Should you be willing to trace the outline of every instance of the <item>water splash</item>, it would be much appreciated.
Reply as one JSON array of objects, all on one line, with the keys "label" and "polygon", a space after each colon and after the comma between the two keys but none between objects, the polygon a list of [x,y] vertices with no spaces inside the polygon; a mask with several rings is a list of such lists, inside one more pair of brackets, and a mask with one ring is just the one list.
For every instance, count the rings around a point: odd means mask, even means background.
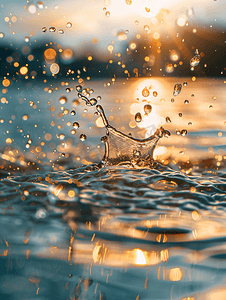
[{"label": "water splash", "polygon": [[152,167],[154,162],[153,157],[153,152],[157,144],[158,140],[164,136],[170,136],[170,132],[161,127],[162,128],[157,129],[155,133],[149,137],[145,139],[136,139],[121,132],[117,130],[109,124],[104,112],[102,105],[97,105],[96,108],[100,115],[102,119],[104,125],[107,130],[107,134],[102,140],[105,144],[105,153],[102,162],[107,165],[131,165],[134,167]]}]

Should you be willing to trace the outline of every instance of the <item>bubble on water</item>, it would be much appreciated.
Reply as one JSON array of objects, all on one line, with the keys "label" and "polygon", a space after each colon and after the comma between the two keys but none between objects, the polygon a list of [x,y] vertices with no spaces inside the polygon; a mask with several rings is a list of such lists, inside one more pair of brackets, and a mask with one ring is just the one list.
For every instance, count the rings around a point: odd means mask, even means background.
[{"label": "bubble on water", "polygon": [[86,135],[85,134],[81,134],[79,138],[80,138],[81,141],[85,141],[86,139]]},{"label": "bubble on water", "polygon": [[47,28],[46,27],[42,27],[42,32],[44,32],[44,34],[47,30]]},{"label": "bubble on water", "polygon": [[66,26],[67,28],[71,28],[72,27],[72,23],[71,22],[67,22]]},{"label": "bubble on water", "polygon": [[67,102],[67,98],[64,96],[62,96],[59,100],[60,104],[65,104]]},{"label": "bubble on water", "polygon": [[142,117],[140,112],[136,113],[135,117],[135,121],[138,123],[142,121]]},{"label": "bubble on water", "polygon": [[171,123],[171,121],[170,117],[167,116],[165,119],[167,123]]},{"label": "bubble on water", "polygon": [[38,8],[43,9],[44,5],[44,3],[40,1],[38,3]]},{"label": "bubble on water", "polygon": [[73,122],[73,128],[78,129],[80,126],[78,122]]},{"label": "bubble on water", "polygon": [[65,90],[67,93],[71,92],[71,90],[68,86]]},{"label": "bubble on water", "polygon": [[97,100],[94,98],[93,98],[89,100],[89,102],[91,105],[92,106],[96,105],[97,104]]},{"label": "bubble on water", "polygon": [[187,86],[187,82],[185,81],[183,84],[183,86]]},{"label": "bubble on water", "polygon": [[71,116],[72,114],[74,116],[76,113],[75,109],[74,111],[73,109],[71,112]]},{"label": "bubble on water", "polygon": [[147,97],[151,94],[150,93],[148,89],[146,85],[142,91],[142,95],[143,97]]},{"label": "bubble on water", "polygon": [[171,98],[171,102],[173,103],[174,102],[174,98]]},{"label": "bubble on water", "polygon": [[72,129],[71,132],[72,135],[76,134],[76,130]]},{"label": "bubble on water", "polygon": [[60,29],[59,32],[60,34],[64,34],[64,30],[62,29]]},{"label": "bubble on water", "polygon": [[174,87],[173,96],[178,96],[180,93],[182,89],[182,85],[180,84],[175,84]]},{"label": "bubble on water", "polygon": [[106,17],[110,17],[110,12],[108,11],[106,11],[105,15]]},{"label": "bubble on water", "polygon": [[82,91],[82,86],[81,85],[77,85],[76,88],[77,91],[80,92]]},{"label": "bubble on water", "polygon": [[182,117],[182,113],[177,114],[180,116],[178,117]]},{"label": "bubble on water", "polygon": [[29,37],[26,37],[24,38],[25,42],[29,42],[30,38],[29,40]]},{"label": "bubble on water", "polygon": [[22,119],[26,121],[27,119],[28,121],[29,116],[27,115],[23,115]]},{"label": "bubble on water", "polygon": [[97,100],[100,101],[101,100],[101,96],[97,96]]},{"label": "bubble on water", "polygon": [[145,114],[149,115],[147,114],[151,113],[152,109],[152,106],[150,104],[146,104],[144,107],[144,110]]},{"label": "bubble on water", "polygon": [[55,32],[56,30],[56,28],[54,27],[50,27],[49,30],[49,32]]},{"label": "bubble on water", "polygon": [[187,104],[189,103],[189,100],[185,100],[184,103]]},{"label": "bubble on water", "polygon": [[147,25],[144,26],[144,30],[146,33],[150,33],[150,27]]},{"label": "bubble on water", "polygon": [[66,137],[65,136],[62,132],[59,136],[59,139],[62,140]]},{"label": "bubble on water", "polygon": [[182,129],[180,133],[183,137],[184,136],[187,134],[187,130],[186,129],[183,129],[183,131]]},{"label": "bubble on water", "polygon": [[190,62],[190,66],[192,67],[196,67],[200,62],[201,60],[201,56],[199,54],[195,55],[195,56],[191,58]]}]

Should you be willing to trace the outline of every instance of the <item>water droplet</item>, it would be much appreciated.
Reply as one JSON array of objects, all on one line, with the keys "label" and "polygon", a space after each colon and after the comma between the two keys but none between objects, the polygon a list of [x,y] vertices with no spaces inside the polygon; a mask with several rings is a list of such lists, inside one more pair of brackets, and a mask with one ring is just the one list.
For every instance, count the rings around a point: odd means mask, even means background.
[{"label": "water droplet", "polygon": [[87,70],[87,69],[84,65],[83,70],[85,73]]},{"label": "water droplet", "polygon": [[173,96],[178,96],[182,89],[182,85],[180,84],[176,84],[175,83],[174,88]]},{"label": "water droplet", "polygon": [[60,34],[64,34],[64,30],[62,29],[60,29],[59,32]]},{"label": "water droplet", "polygon": [[144,30],[146,33],[150,33],[150,27],[147,25],[144,26]]},{"label": "water droplet", "polygon": [[80,138],[81,141],[85,141],[86,139],[86,135],[85,134],[81,134],[79,138]]},{"label": "water droplet", "polygon": [[196,95],[192,94],[191,93],[191,97],[194,97]]},{"label": "water droplet", "polygon": [[81,85],[77,85],[76,88],[77,91],[80,92],[82,91],[82,86]]},{"label": "water droplet", "polygon": [[107,86],[110,86],[111,84],[111,82],[107,82]]},{"label": "water droplet", "polygon": [[29,37],[25,37],[25,42],[29,42],[30,38],[29,40]]},{"label": "water droplet", "polygon": [[67,109],[64,110],[64,115],[68,115],[69,114],[69,110]]},{"label": "water droplet", "polygon": [[190,63],[190,66],[193,67],[195,67],[199,64],[201,60],[201,56],[199,54],[195,55],[192,59],[191,57]]},{"label": "water droplet", "polygon": [[209,105],[209,108],[213,108],[213,105]]},{"label": "water droplet", "polygon": [[145,114],[149,115],[147,114],[151,113],[152,109],[152,106],[150,104],[146,104],[144,107],[144,110]]},{"label": "water droplet", "polygon": [[108,140],[107,136],[103,136],[102,138],[101,136],[101,142],[104,143]]},{"label": "water droplet", "polygon": [[96,105],[97,104],[97,100],[94,98],[93,98],[89,100],[89,102],[91,105],[92,106]]},{"label": "water droplet", "polygon": [[65,89],[67,93],[71,92],[71,89],[68,87]]},{"label": "water droplet", "polygon": [[72,129],[71,131],[71,135],[72,133],[74,135],[76,132],[76,130]]},{"label": "water droplet", "polygon": [[187,86],[187,82],[185,81],[183,84],[183,86]]},{"label": "water droplet", "polygon": [[56,30],[56,28],[54,27],[50,27],[49,30],[49,32],[55,32]]},{"label": "water droplet", "polygon": [[91,94],[95,91],[93,89],[90,89],[90,94]]},{"label": "water droplet", "polygon": [[67,98],[64,96],[62,96],[59,100],[60,104],[65,104],[67,102]]},{"label": "water droplet", "polygon": [[171,121],[170,117],[167,116],[166,118],[166,122],[169,123],[171,123]]},{"label": "water droplet", "polygon": [[192,122],[188,122],[188,125],[191,126],[192,124]]},{"label": "water droplet", "polygon": [[164,129],[163,133],[165,137],[168,137],[166,138],[170,137],[171,133],[167,130]]},{"label": "water droplet", "polygon": [[79,124],[78,122],[73,122],[73,128],[78,129],[80,125]]},{"label": "water droplet", "polygon": [[27,149],[30,148],[30,144],[28,142],[25,146]]},{"label": "water droplet", "polygon": [[42,27],[42,32],[44,32],[44,34],[47,30],[47,28],[46,27]]},{"label": "water droplet", "polygon": [[48,93],[52,93],[53,91],[52,87],[51,89],[50,87],[48,90]]},{"label": "water droplet", "polygon": [[153,91],[153,96],[155,97],[159,96],[158,95],[157,91]]},{"label": "water droplet", "polygon": [[131,5],[132,4],[132,0],[127,0],[125,1],[127,5]]},{"label": "water droplet", "polygon": [[137,113],[136,113],[135,117],[135,121],[139,123],[140,122],[142,121],[142,117],[140,112],[139,112]]},{"label": "water droplet", "polygon": [[38,4],[38,8],[43,9],[44,5],[43,2],[39,1]]},{"label": "water droplet", "polygon": [[32,139],[28,139],[28,143],[31,144],[33,142]]},{"label": "water droplet", "polygon": [[171,98],[171,102],[173,103],[174,102],[174,98]]},{"label": "water droplet", "polygon": [[217,98],[218,97],[214,96],[211,98],[215,101]]},{"label": "water droplet", "polygon": [[29,115],[23,115],[22,119],[26,121],[26,119],[27,121],[29,117],[27,116]]},{"label": "water droplet", "polygon": [[182,113],[177,114],[180,116],[178,117],[182,117]]},{"label": "water droplet", "polygon": [[66,26],[67,28],[71,28],[72,27],[72,23],[71,22],[67,22]]},{"label": "water droplet", "polygon": [[189,103],[189,100],[185,100],[184,103],[187,104]]},{"label": "water droplet", "polygon": [[147,87],[145,85],[145,87],[142,91],[142,95],[143,97],[147,97],[151,94],[150,93]]},{"label": "water droplet", "polygon": [[100,101],[101,100],[101,96],[97,96],[97,100]]},{"label": "water droplet", "polygon": [[106,17],[110,17],[110,12],[108,10],[105,14]]},{"label": "water droplet", "polygon": [[65,136],[62,132],[59,136],[59,139],[62,140],[66,137]]},{"label": "water droplet", "polygon": [[136,25],[139,25],[139,21],[137,19],[135,22]]},{"label": "water droplet", "polygon": [[180,135],[180,130],[176,130],[176,134],[179,135]]},{"label": "water droplet", "polygon": [[71,116],[72,114],[73,116],[76,114],[75,110],[72,110],[71,112]]},{"label": "water droplet", "polygon": [[182,129],[180,133],[183,137],[184,136],[187,134],[187,130],[186,129],[183,129],[183,131]]}]

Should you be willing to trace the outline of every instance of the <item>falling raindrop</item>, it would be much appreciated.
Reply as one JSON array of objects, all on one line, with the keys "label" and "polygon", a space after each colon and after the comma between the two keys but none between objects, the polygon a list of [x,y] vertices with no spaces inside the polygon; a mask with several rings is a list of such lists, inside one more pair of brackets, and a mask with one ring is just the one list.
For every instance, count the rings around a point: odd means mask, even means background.
[{"label": "falling raindrop", "polygon": [[201,60],[201,56],[199,54],[195,55],[192,59],[191,57],[190,63],[190,66],[193,67],[195,67],[199,64]]},{"label": "falling raindrop", "polygon": [[142,95],[143,97],[147,97],[151,94],[150,93],[147,87],[145,85],[145,87],[142,91]]},{"label": "falling raindrop", "polygon": [[72,129],[71,131],[71,135],[72,133],[74,135],[76,132],[76,130]]},{"label": "falling raindrop", "polygon": [[66,137],[65,136],[62,132],[59,136],[59,139],[62,140]]},{"label": "falling raindrop", "polygon": [[173,96],[178,96],[181,91],[182,87],[182,85],[180,84],[175,84],[174,87]]},{"label": "falling raindrop", "polygon": [[73,122],[73,128],[78,129],[80,125],[79,124],[78,122]]},{"label": "falling raindrop", "polygon": [[56,28],[54,27],[50,27],[49,30],[49,32],[55,32],[56,30]]},{"label": "falling raindrop", "polygon": [[188,122],[188,125],[191,126],[192,124],[192,122]]},{"label": "falling raindrop", "polygon": [[85,141],[86,139],[86,135],[85,134],[81,134],[79,138],[80,138],[81,141]]},{"label": "falling raindrop", "polygon": [[136,113],[135,117],[135,121],[139,123],[140,122],[142,121],[142,117],[140,112],[139,112],[137,113]]},{"label": "falling raindrop", "polygon": [[146,104],[144,107],[144,111],[147,116],[149,113],[151,113],[152,109],[152,106],[150,104]]},{"label": "falling raindrop", "polygon": [[176,130],[176,134],[179,135],[180,135],[180,130]]},{"label": "falling raindrop", "polygon": [[187,134],[187,130],[186,129],[183,129],[183,131],[182,129],[180,133],[183,137],[184,136]]}]

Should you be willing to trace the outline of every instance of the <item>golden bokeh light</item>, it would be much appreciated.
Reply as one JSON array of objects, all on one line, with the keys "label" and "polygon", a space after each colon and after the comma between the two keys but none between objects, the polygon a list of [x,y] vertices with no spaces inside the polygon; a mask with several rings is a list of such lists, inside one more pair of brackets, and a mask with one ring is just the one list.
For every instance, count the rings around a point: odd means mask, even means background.
[{"label": "golden bokeh light", "polygon": [[22,66],[20,69],[20,74],[22,75],[26,75],[28,71],[28,68],[26,66]]}]

